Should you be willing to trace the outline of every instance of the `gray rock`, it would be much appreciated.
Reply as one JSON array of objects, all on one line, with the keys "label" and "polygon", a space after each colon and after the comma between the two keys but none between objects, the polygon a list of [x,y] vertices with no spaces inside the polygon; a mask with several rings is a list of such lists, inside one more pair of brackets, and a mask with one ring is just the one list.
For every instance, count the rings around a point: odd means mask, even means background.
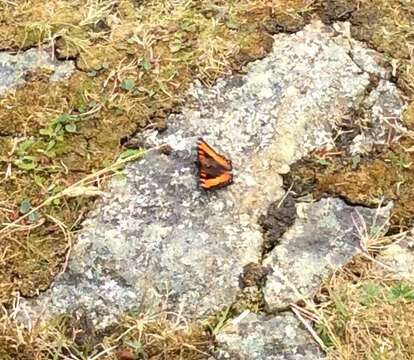
[{"label": "gray rock", "polygon": [[396,279],[403,281],[409,281],[414,282],[414,275],[413,271],[414,267],[414,230],[411,230],[406,237],[388,246],[380,252],[376,259],[378,261],[375,265],[378,271],[383,271],[385,276],[392,276]]},{"label": "gray rock", "polygon": [[218,351],[216,359],[221,360],[229,359],[234,360],[320,360],[326,358],[320,349],[318,345],[305,329],[298,319],[291,313],[282,313],[273,317],[269,317],[250,313],[241,319],[237,318],[232,321],[226,328],[217,335]]},{"label": "gray rock", "polygon": [[399,90],[397,90],[394,84],[388,81],[381,80],[375,89],[373,89],[363,103],[364,108],[369,109],[366,115],[365,124],[361,124],[360,129],[360,133],[354,138],[350,148],[351,154],[367,154],[372,151],[375,145],[384,145],[392,141],[396,141],[408,131],[402,124],[400,119],[406,107]]},{"label": "gray rock", "polygon": [[46,69],[51,71],[50,80],[55,81],[66,79],[72,74],[75,68],[73,61],[60,61],[54,60],[48,52],[40,49],[31,49],[24,52],[13,55],[4,52],[0,52],[0,96],[15,87],[23,85],[25,82],[24,78],[27,73],[40,69]]},{"label": "gray rock", "polygon": [[384,80],[391,80],[392,76],[392,66],[384,56],[372,49],[363,48],[359,46],[355,46],[356,42],[351,38],[351,28],[350,23],[346,22],[333,24],[333,28],[342,36],[335,37],[335,42],[345,48],[348,48],[348,54],[361,71],[380,78]]},{"label": "gray rock", "polygon": [[359,251],[361,237],[359,232],[366,228],[373,231],[387,228],[382,224],[387,223],[391,206],[375,209],[349,206],[339,199],[323,199],[317,202],[308,204],[304,203],[297,204],[297,211],[298,215],[294,225],[282,236],[280,245],[276,246],[270,254],[264,261],[264,265],[271,266],[273,272],[268,276],[264,292],[265,300],[271,312],[284,307],[289,304],[310,296],[319,288],[322,279],[329,275],[333,270],[343,265]]},{"label": "gray rock", "polygon": [[[114,180],[106,195],[101,199],[96,210],[84,224],[65,273],[58,278],[50,290],[37,299],[27,301],[27,314],[45,307],[47,314],[67,311],[80,306],[85,307],[94,321],[102,327],[113,321],[119,313],[153,296],[147,303],[163,301],[176,311],[182,306],[189,317],[204,317],[231,303],[239,292],[239,277],[245,264],[261,262],[262,233],[257,220],[267,209],[269,205],[284,194],[280,173],[289,172],[289,165],[317,147],[333,145],[331,131],[341,119],[363,100],[370,85],[369,74],[361,70],[349,56],[350,46],[336,43],[340,35],[316,21],[295,35],[277,34],[273,51],[264,59],[247,65],[245,76],[235,76],[218,81],[214,87],[207,89],[199,85],[193,87],[181,114],[170,116],[168,130],[161,134],[149,130],[141,135],[138,140],[150,149],[142,160],[127,166],[124,180]],[[234,170],[234,184],[222,190],[207,193],[197,187],[195,143],[198,136],[202,136],[212,145],[232,159]],[[369,56],[370,51],[360,43],[352,40],[352,47]],[[168,144],[171,149],[170,155],[165,155],[156,149],[162,144]],[[315,250],[311,254],[301,251],[302,263],[312,256],[317,257]],[[352,252],[341,253],[330,256],[341,259]],[[345,218],[349,220],[350,208],[343,206]],[[314,221],[332,219],[316,216]],[[292,259],[296,256],[295,252],[286,256]]]}]

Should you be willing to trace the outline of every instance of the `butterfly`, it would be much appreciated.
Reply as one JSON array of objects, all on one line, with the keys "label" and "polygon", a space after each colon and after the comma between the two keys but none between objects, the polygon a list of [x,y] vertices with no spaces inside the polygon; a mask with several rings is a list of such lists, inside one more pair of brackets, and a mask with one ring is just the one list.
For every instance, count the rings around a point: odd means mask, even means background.
[{"label": "butterfly", "polygon": [[197,141],[197,155],[199,174],[200,187],[206,190],[211,190],[227,186],[233,183],[232,162],[218,153],[200,137]]}]

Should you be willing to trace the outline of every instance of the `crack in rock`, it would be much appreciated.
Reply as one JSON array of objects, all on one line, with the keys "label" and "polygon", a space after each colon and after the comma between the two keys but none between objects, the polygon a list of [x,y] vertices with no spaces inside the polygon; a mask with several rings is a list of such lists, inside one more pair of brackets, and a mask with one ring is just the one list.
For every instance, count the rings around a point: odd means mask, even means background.
[{"label": "crack in rock", "polygon": [[[333,24],[333,27],[338,35],[334,40],[338,45],[348,49],[347,54],[352,61],[361,71],[373,76],[379,77],[380,79],[390,81],[392,78],[392,66],[383,55],[372,49],[359,47],[357,42],[351,38],[351,27],[350,23],[346,22],[342,23]],[[357,44],[357,46],[353,45]]]},{"label": "crack in rock", "polygon": [[263,263],[264,266],[270,266],[273,272],[267,276],[266,285],[263,290],[269,312],[273,312],[289,304],[311,297],[318,289],[323,279],[336,269],[345,264],[361,250],[360,241],[363,241],[363,236],[372,236],[380,229],[385,233],[387,229],[387,223],[392,205],[377,209],[346,205],[342,200],[335,198],[328,198],[312,203],[297,203],[298,216],[294,225],[282,236],[280,245],[276,246]]},{"label": "crack in rock", "polygon": [[[103,327],[113,322],[121,312],[136,306],[144,297],[149,305],[159,300],[167,303],[174,312],[183,307],[188,318],[200,318],[216,312],[232,302],[240,291],[239,280],[245,265],[260,262],[263,238],[258,219],[284,192],[281,174],[288,172],[291,164],[315,148],[333,146],[332,131],[363,96],[370,81],[369,74],[361,71],[348,55],[349,45],[338,44],[339,34],[320,22],[314,22],[293,35],[281,34],[274,36],[274,49],[266,58],[249,64],[245,74],[220,80],[209,90],[197,84],[190,90],[188,100],[181,114],[170,115],[168,129],[161,134],[151,130],[138,135],[140,142],[152,149],[143,159],[127,166],[124,180],[114,179],[108,192],[100,201],[97,208],[84,223],[65,273],[57,278],[51,289],[36,299],[22,301],[22,307],[28,315],[46,309],[45,316],[68,311],[80,306],[87,308],[96,325]],[[234,168],[234,184],[220,191],[204,192],[197,185],[195,142],[200,135],[214,147],[232,159]],[[353,47],[370,59],[371,51],[359,42],[350,40]],[[156,150],[162,144],[167,144],[171,150],[168,155]],[[399,94],[393,84],[388,84],[394,97]],[[327,215],[314,220],[327,222],[331,218]],[[155,298],[146,298],[151,293]]]}]

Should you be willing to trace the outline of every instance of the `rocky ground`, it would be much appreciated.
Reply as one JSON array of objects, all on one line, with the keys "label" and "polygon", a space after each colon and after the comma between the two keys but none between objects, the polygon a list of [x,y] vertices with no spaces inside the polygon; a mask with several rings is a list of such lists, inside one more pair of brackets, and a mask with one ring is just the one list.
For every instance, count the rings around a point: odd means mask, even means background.
[{"label": "rocky ground", "polygon": [[[5,359],[21,356],[44,359],[54,352],[64,359],[101,358],[270,359],[378,358],[385,359],[401,354],[411,358],[413,328],[409,319],[414,299],[410,266],[413,262],[411,157],[413,151],[409,92],[383,49],[372,49],[371,39],[362,39],[355,26],[358,10],[344,7],[342,17],[338,14],[329,16],[326,9],[313,19],[307,15],[295,24],[276,18],[283,31],[270,34],[267,24],[267,40],[260,39],[263,51],[236,72],[221,77],[212,85],[194,81],[186,91],[180,107],[157,115],[163,119],[162,126],[151,123],[119,140],[128,149],[121,153],[121,161],[83,182],[76,179],[39,205],[31,201],[20,200],[18,213],[0,230],[3,238],[21,246],[22,238],[14,236],[16,225],[23,226],[27,237],[32,229],[47,225],[47,238],[39,244],[53,244],[53,230],[65,235],[51,256],[42,245],[32,252],[44,258],[43,269],[38,259],[30,272],[33,278],[14,268],[7,245],[3,245],[3,273],[4,325],[19,330],[0,338]],[[55,59],[45,50],[32,49],[15,54],[0,53],[0,95],[4,96],[3,106],[11,106],[9,94],[30,84],[30,75],[42,69],[42,81],[53,84],[69,83],[81,66],[78,58]],[[234,184],[208,193],[198,187],[195,144],[199,136],[233,161]],[[29,149],[49,151],[63,140],[58,137],[82,132],[81,113],[62,118],[41,133],[49,139],[44,150],[30,137],[16,143],[20,159],[4,160],[6,173],[15,166],[25,171],[37,171],[41,162]],[[356,340],[347,343],[341,338],[356,339],[361,330],[348,312],[348,298],[358,302],[355,312],[374,304],[386,318],[397,317],[399,326],[386,322],[390,332],[377,338],[364,334],[372,347],[355,346]],[[76,226],[76,237],[51,213],[42,212],[43,207],[59,207],[68,198],[101,195],[88,216]],[[68,201],[66,210],[77,220],[82,202]],[[379,314],[361,312],[361,324],[367,324]],[[105,188],[98,188],[103,176],[115,173]],[[124,91],[132,91],[136,81],[120,82]],[[37,243],[27,243],[25,255],[15,255],[23,260]],[[96,110],[96,104],[85,110],[85,119]],[[69,160],[69,172],[75,171],[76,159]],[[351,288],[343,284],[354,284],[359,293],[351,295]],[[122,159],[136,159],[121,169]],[[36,172],[33,181],[46,185]],[[227,18],[228,28],[237,26]],[[391,329],[402,335],[394,338]]]}]

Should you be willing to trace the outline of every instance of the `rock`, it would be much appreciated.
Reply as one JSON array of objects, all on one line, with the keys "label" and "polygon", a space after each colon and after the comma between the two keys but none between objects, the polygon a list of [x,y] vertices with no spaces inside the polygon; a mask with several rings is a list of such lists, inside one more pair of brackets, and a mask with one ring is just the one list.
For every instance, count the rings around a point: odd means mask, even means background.
[{"label": "rock", "polygon": [[384,145],[388,144],[390,140],[395,141],[405,134],[407,130],[402,124],[400,120],[405,109],[405,104],[402,98],[402,94],[396,89],[394,84],[388,81],[380,80],[374,89],[370,93],[364,101],[362,105],[368,112],[365,121],[368,121],[360,127],[360,133],[354,138],[350,147],[350,152],[352,155],[361,154],[367,154],[371,152],[376,145]]},{"label": "rock", "polygon": [[333,28],[341,35],[335,38],[336,43],[344,47],[349,47],[349,55],[354,62],[361,70],[361,71],[384,80],[392,80],[392,66],[386,58],[376,51],[372,49],[369,49],[352,45],[356,42],[351,37],[351,26],[349,22],[344,22],[333,24]]},{"label": "rock", "polygon": [[268,317],[251,313],[241,315],[241,317],[235,319],[217,335],[218,350],[216,360],[222,360],[228,359],[235,360],[320,360],[326,358],[320,349],[318,345],[305,329],[298,319],[297,320],[293,314],[285,312],[274,316]]},{"label": "rock", "polygon": [[297,204],[297,211],[298,215],[294,225],[280,238],[280,245],[276,246],[264,261],[264,265],[271,266],[273,272],[268,275],[266,285],[263,290],[265,299],[270,311],[275,311],[301,299],[310,297],[319,287],[323,278],[327,277],[333,270],[345,264],[360,250],[360,237],[358,233],[366,224],[367,229],[376,229],[387,221],[392,206],[376,209],[371,209],[357,206],[355,207],[347,205],[341,200],[327,198],[314,203],[303,203]]},{"label": "rock", "polygon": [[4,94],[11,89],[24,84],[25,82],[25,76],[32,71],[42,70],[46,70],[50,72],[49,77],[50,81],[56,81],[69,78],[75,69],[74,62],[72,61],[60,61],[54,60],[48,52],[38,49],[31,49],[24,52],[13,55],[4,52],[0,52],[0,96]]},{"label": "rock", "polygon": [[384,271],[384,275],[386,274],[390,275],[391,274],[398,280],[414,282],[414,275],[413,271],[414,265],[414,232],[412,229],[407,237],[386,247],[379,255],[376,259],[379,262],[374,265],[379,270]]},{"label": "rock", "polygon": [[[340,45],[337,41],[341,35],[316,21],[294,35],[278,34],[275,38],[274,49],[266,58],[249,64],[246,68],[246,75],[237,75],[219,81],[210,89],[195,84],[181,113],[169,116],[169,128],[160,134],[154,131],[141,132],[138,141],[150,148],[143,159],[127,166],[123,180],[114,179],[107,193],[98,204],[96,209],[84,223],[65,273],[57,279],[51,289],[36,299],[26,301],[26,311],[38,313],[45,307],[45,316],[82,307],[87,309],[95,324],[103,327],[114,321],[119,313],[138,305],[165,302],[173,312],[184,307],[186,316],[193,318],[204,317],[230,305],[240,291],[240,276],[248,263],[260,264],[263,239],[259,218],[266,213],[269,206],[284,195],[280,173],[289,172],[289,165],[317,147],[329,147],[334,143],[331,132],[344,116],[361,103],[371,85],[370,75],[357,66],[348,53],[356,49],[369,58],[370,51],[362,44],[352,40]],[[234,184],[218,191],[206,192],[198,188],[195,147],[196,139],[200,136],[233,161]],[[352,208],[333,201],[345,214],[334,213],[331,217],[306,213],[308,218],[315,221],[312,228],[322,229],[327,234],[336,235],[332,227],[336,224],[345,229],[349,225]],[[289,247],[280,247],[293,252],[286,255],[291,261],[301,254],[301,265],[307,258],[316,257],[319,261],[329,249],[322,247],[320,255],[307,243],[310,253]],[[350,240],[339,237],[345,247],[327,243],[340,253],[327,253],[339,264],[353,254],[348,248]],[[270,304],[276,305],[278,301],[273,299],[277,286],[275,276],[267,289]],[[323,211],[326,201],[309,207],[309,211]],[[159,148],[166,143],[170,150],[166,153]],[[293,273],[293,281],[302,286],[299,278]],[[369,218],[373,211],[360,209]],[[311,262],[312,271],[321,268]],[[254,281],[246,277],[247,284]]]}]

